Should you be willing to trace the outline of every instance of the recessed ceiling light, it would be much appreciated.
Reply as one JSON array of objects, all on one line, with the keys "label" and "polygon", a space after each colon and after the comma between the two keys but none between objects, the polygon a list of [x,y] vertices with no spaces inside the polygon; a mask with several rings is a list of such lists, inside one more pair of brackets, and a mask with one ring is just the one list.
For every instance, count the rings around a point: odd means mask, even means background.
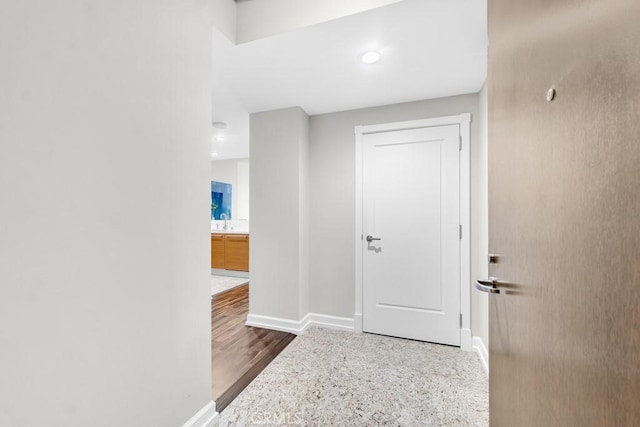
[{"label": "recessed ceiling light", "polygon": [[217,152],[213,152],[212,151],[211,156],[214,157],[218,156],[218,153]]},{"label": "recessed ceiling light", "polygon": [[372,64],[377,62],[380,60],[381,56],[378,52],[374,51],[370,51],[365,53],[362,57],[362,61],[367,64]]},{"label": "recessed ceiling light", "polygon": [[215,138],[216,141],[221,142],[225,141],[225,136],[223,135],[217,135]]},{"label": "recessed ceiling light", "polygon": [[224,122],[213,122],[212,125],[215,129],[221,129],[223,130],[227,128],[227,124]]}]

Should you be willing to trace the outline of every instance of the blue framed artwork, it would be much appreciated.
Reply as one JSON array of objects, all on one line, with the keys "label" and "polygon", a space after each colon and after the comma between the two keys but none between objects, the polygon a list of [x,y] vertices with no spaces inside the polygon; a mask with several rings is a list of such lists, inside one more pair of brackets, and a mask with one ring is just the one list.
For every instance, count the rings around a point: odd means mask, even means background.
[{"label": "blue framed artwork", "polygon": [[232,214],[231,210],[232,202],[232,186],[231,184],[214,181],[211,181],[211,220],[220,220],[223,213],[228,220],[232,219]]}]

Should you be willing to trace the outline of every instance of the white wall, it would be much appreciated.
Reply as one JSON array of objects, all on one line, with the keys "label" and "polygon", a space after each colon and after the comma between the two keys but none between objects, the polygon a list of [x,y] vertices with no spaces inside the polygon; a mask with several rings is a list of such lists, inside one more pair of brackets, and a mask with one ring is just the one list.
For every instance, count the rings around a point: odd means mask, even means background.
[{"label": "white wall", "polygon": [[302,109],[296,107],[287,109],[251,114],[251,126],[250,211],[251,219],[250,269],[251,273],[250,300],[250,316],[268,316],[296,321],[301,319],[301,305],[308,297],[306,279],[308,275],[305,262],[306,257],[304,244],[305,218],[306,159],[308,147],[308,117]]},{"label": "white wall", "polygon": [[237,5],[237,14],[236,37],[237,43],[243,43],[334,19],[394,3],[400,0],[303,0],[238,0]]},{"label": "white wall", "polygon": [[250,217],[250,164],[249,159],[238,161],[237,170],[238,171],[237,188],[238,195],[237,202],[237,211],[238,213],[237,218],[242,221],[248,221]]},{"label": "white wall", "polygon": [[[471,167],[472,219],[483,213],[482,199],[482,185],[486,187],[486,176],[482,184],[480,176],[487,173],[479,161],[481,122],[479,115],[479,94],[471,94],[451,97],[312,116],[310,120],[310,203],[309,207],[310,239],[309,269],[310,285],[310,312],[353,318],[355,303],[354,286],[355,274],[354,240],[355,226],[355,204],[354,173],[355,155],[354,126],[366,125],[428,118],[466,113],[471,113]],[[486,252],[486,240],[479,239],[476,231],[472,229],[471,242],[472,260],[471,269],[472,277],[481,277],[482,263],[486,262],[479,254]],[[474,325],[472,316],[472,334],[478,328],[483,329],[483,324]],[[478,296],[478,292],[472,291],[472,305],[479,306],[474,301]]]},{"label": "white wall", "polygon": [[299,235],[298,239],[299,251],[299,259],[300,267],[298,273],[298,280],[300,292],[299,298],[298,319],[302,319],[309,311],[310,307],[309,270],[309,265],[310,261],[309,256],[310,245],[309,238],[309,203],[310,199],[309,176],[309,147],[310,143],[309,134],[309,117],[303,112],[300,126],[298,128],[300,145],[299,143],[298,163],[299,177]]},{"label": "white wall", "polygon": [[213,23],[220,32],[226,36],[231,42],[236,43],[236,29],[237,9],[235,0],[211,0],[214,13],[213,16]]},{"label": "white wall", "polygon": [[[475,190],[471,195],[471,202],[475,209],[471,218],[472,224],[472,240],[476,249],[472,251],[472,280],[488,278],[488,117],[487,88],[484,84],[479,95],[479,112],[478,116],[479,128],[479,137],[472,153],[472,165],[471,178],[475,185]],[[473,335],[481,338],[485,346],[489,346],[488,335],[488,294],[483,293],[472,289],[472,315]]]},{"label": "white wall", "polygon": [[80,1],[24,1],[3,2],[0,10],[0,193],[2,197],[0,224],[0,425],[13,427],[136,426],[173,427],[181,425],[211,400],[208,209],[210,112],[210,15],[208,2],[198,0]]},{"label": "white wall", "polygon": [[248,229],[250,199],[249,192],[249,178],[250,170],[249,159],[215,160],[211,162],[211,180],[221,182],[232,184],[232,217],[234,224],[245,224]]}]

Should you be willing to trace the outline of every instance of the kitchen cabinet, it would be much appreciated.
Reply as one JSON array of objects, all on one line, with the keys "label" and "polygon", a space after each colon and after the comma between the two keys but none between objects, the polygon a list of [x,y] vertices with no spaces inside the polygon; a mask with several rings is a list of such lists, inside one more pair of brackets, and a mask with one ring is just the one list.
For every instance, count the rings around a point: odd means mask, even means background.
[{"label": "kitchen cabinet", "polygon": [[225,243],[224,234],[211,234],[211,268],[225,269]]},{"label": "kitchen cabinet", "polygon": [[232,270],[241,271],[249,271],[249,234],[224,233],[211,233],[211,268]]},{"label": "kitchen cabinet", "polygon": [[225,234],[225,256],[224,268],[228,270],[249,271],[249,234]]}]

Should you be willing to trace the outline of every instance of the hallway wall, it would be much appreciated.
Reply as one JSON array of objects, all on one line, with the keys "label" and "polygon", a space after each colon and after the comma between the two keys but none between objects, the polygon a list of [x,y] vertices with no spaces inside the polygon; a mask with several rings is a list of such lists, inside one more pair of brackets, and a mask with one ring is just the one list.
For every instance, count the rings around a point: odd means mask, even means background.
[{"label": "hallway wall", "polygon": [[0,216],[0,425],[15,427],[49,426],[54,427],[178,427],[211,401],[210,314],[208,215],[210,112],[211,17],[208,2],[190,0],[88,1],[24,1],[1,2],[0,11],[0,192],[3,201]]},{"label": "hallway wall", "polygon": [[250,214],[251,220],[250,269],[251,274],[249,323],[254,324],[265,317],[299,321],[308,311],[308,249],[306,208],[308,188],[307,183],[308,168],[309,118],[301,108],[294,107],[285,109],[251,114]]},{"label": "hallway wall", "polygon": [[[488,144],[488,107],[487,88],[484,84],[479,96],[479,137],[471,155],[472,170],[471,179],[475,189],[471,195],[471,205],[474,209],[471,217],[472,237],[472,280],[485,278],[489,278],[488,265]],[[487,349],[489,344],[488,320],[489,316],[488,301],[489,294],[476,291],[472,286],[472,323],[473,335],[481,338]]]},{"label": "hallway wall", "polygon": [[[486,168],[480,160],[481,156],[477,155],[481,138],[481,118],[479,114],[479,94],[472,94],[312,116],[310,120],[310,225],[310,312],[352,318],[354,314],[355,300],[354,290],[355,272],[354,238],[355,232],[355,147],[354,126],[429,118],[471,112],[471,162],[472,224],[481,225],[472,219],[480,214],[483,208],[478,194],[482,194],[480,177],[486,174]],[[486,253],[486,243],[479,238],[479,234],[472,230],[471,239],[472,262],[471,267],[472,278],[480,277],[485,259],[479,254]],[[481,319],[472,317],[472,333],[476,335],[476,330],[486,330]],[[472,307],[478,307],[476,300],[480,296],[472,290]],[[397,221],[403,221],[400,214]]]},{"label": "hallway wall", "polygon": [[[471,291],[471,335],[480,337],[487,345],[487,296],[473,290],[473,279],[487,276],[487,233],[486,92],[444,98],[383,106],[307,117],[299,107],[251,114],[251,200],[252,218],[251,271],[252,275],[249,324],[294,332],[305,326],[305,322],[321,319],[340,322],[341,327],[348,329],[355,310],[355,144],[354,127],[359,126],[471,113],[470,163],[471,219],[470,241],[471,249],[471,276],[467,284]],[[398,221],[404,220],[399,212]]]}]

